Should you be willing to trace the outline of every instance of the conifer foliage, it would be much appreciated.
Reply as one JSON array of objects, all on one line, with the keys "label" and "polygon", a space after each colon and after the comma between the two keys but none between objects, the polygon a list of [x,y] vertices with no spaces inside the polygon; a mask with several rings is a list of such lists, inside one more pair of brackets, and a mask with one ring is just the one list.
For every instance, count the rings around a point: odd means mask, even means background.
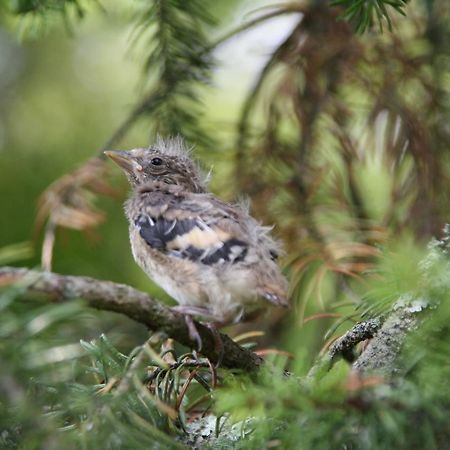
[{"label": "conifer foliage", "polygon": [[[166,449],[175,448],[418,449],[448,449],[450,414],[450,228],[438,239],[433,238],[449,219],[447,205],[450,175],[448,118],[449,114],[450,10],[445,0],[374,0],[298,1],[274,4],[223,37],[211,37],[213,27],[221,25],[209,1],[154,0],[138,2],[133,11],[135,47],[145,49],[142,67],[144,92],[106,145],[119,144],[137,122],[145,123],[151,135],[181,135],[204,151],[221,144],[205,124],[204,88],[211,86],[215,47],[278,16],[293,14],[298,20],[280,45],[270,54],[243,102],[226,150],[236,194],[245,192],[252,198],[254,214],[265,222],[274,223],[288,250],[283,262],[291,281],[292,313],[281,320],[274,316],[268,326],[264,343],[258,346],[259,331],[235,332],[234,341],[266,358],[263,366],[251,373],[218,367],[198,352],[176,343],[176,337],[153,331],[137,346],[127,347],[113,331],[84,340],[79,337],[91,335],[90,322],[102,319],[81,300],[53,304],[28,293],[38,274],[11,284],[6,270],[0,274],[0,448]],[[105,165],[98,157],[50,187],[38,218],[53,243],[55,226],[89,230],[100,223],[86,207],[96,196],[111,192],[107,186],[90,183]],[[62,19],[70,32],[87,14],[100,14],[107,5],[95,0],[12,0],[0,7],[1,16],[37,39]],[[22,246],[0,248],[0,265],[18,261],[30,250]],[[372,195],[381,183],[384,195],[377,204]],[[79,227],[70,222],[82,211],[86,219]],[[308,323],[320,324],[302,341]],[[44,249],[51,253],[53,248],[44,237]],[[89,166],[89,182],[82,182]]]}]

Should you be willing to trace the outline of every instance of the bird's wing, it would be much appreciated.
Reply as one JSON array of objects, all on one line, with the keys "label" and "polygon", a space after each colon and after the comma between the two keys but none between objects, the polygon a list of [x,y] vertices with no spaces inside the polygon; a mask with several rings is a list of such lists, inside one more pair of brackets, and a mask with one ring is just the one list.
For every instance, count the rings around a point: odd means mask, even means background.
[{"label": "bird's wing", "polygon": [[184,199],[179,201],[173,200],[163,213],[154,214],[151,208],[147,208],[135,219],[135,224],[138,228],[140,235],[149,246],[171,256],[186,259],[207,265],[227,263],[237,263],[244,260],[248,252],[250,242],[243,225],[239,220],[239,212],[232,206],[219,201],[211,196],[205,195],[192,200]]}]

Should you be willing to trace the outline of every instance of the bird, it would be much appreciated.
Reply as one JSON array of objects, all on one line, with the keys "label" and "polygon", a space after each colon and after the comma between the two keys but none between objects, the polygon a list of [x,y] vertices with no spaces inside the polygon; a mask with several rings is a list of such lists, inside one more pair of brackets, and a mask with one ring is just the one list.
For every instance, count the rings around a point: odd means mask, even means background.
[{"label": "bird", "polygon": [[129,225],[129,234],[132,252],[135,261],[148,276],[178,303],[173,309],[185,315],[191,338],[196,340],[200,351],[201,342],[193,322],[194,317],[217,328],[242,321],[256,311],[264,310],[270,305],[288,307],[288,283],[277,262],[281,245],[271,237],[271,227],[263,226],[249,214],[247,207],[241,203],[234,204],[223,201],[208,191],[209,174],[204,172],[181,137],[164,138],[158,137],[154,145],[128,150],[104,151],[106,155],[124,171],[130,183],[132,191],[124,206]]}]

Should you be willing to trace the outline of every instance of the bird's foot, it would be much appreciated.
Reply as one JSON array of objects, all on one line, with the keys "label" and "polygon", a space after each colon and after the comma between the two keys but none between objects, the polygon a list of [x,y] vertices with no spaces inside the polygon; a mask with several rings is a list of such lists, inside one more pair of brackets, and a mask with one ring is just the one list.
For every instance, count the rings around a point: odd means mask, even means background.
[{"label": "bird's foot", "polygon": [[191,340],[196,342],[197,344],[197,351],[201,352],[202,346],[202,340],[195,325],[194,321],[191,315],[185,314],[184,316],[186,324],[188,328],[189,334],[189,336]]},{"label": "bird's foot", "polygon": [[216,367],[220,365],[223,359],[224,353],[224,347],[222,339],[218,330],[218,326],[220,326],[220,322],[218,322],[215,316],[206,308],[182,305],[177,305],[171,309],[184,315],[190,338],[197,343],[197,349],[200,353],[203,345],[202,340],[194,323],[193,316],[199,316],[204,319],[206,319],[205,325],[210,331],[213,337],[215,350],[218,356],[217,358]]},{"label": "bird's foot", "polygon": [[208,320],[212,320],[215,318],[208,309],[199,307],[183,305],[178,305],[171,308],[173,310],[184,315],[186,324],[188,328],[189,332],[189,337],[197,343],[197,350],[200,352],[202,348],[202,340],[194,323],[193,316],[199,316]]}]

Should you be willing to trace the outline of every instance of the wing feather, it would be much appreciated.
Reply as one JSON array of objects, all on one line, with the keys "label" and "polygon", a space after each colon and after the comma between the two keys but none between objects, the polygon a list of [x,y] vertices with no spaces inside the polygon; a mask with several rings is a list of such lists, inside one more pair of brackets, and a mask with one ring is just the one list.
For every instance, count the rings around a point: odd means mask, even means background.
[{"label": "wing feather", "polygon": [[180,220],[168,220],[163,217],[151,217],[141,214],[135,222],[141,236],[149,246],[172,256],[198,262],[207,265],[219,264],[227,262],[236,263],[244,259],[248,251],[248,243],[233,236],[229,231],[225,231],[216,224],[210,225],[200,218],[192,218]]}]

